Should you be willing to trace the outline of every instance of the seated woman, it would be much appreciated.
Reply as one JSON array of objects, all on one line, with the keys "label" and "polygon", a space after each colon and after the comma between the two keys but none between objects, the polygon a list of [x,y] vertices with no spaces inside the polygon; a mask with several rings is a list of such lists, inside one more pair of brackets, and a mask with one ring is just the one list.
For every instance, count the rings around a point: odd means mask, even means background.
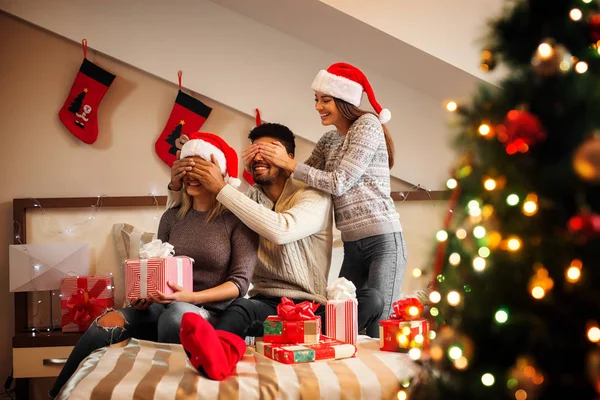
[{"label": "seated woman", "polygon": [[[183,314],[189,312],[200,314],[211,323],[215,323],[219,315],[233,299],[244,296],[247,292],[257,258],[258,236],[244,225],[236,216],[229,212],[190,174],[179,172],[172,180],[172,184],[183,184],[183,201],[179,208],[170,209],[163,214],[158,229],[158,239],[172,244],[177,255],[185,255],[195,260],[193,275],[194,293],[171,283],[174,293],[169,295],[163,294],[146,299],[139,299],[132,302],[131,306],[115,311],[109,311],[95,321],[79,340],[49,393],[50,398],[55,398],[77,368],[80,362],[95,350],[133,337],[167,343],[180,343],[179,332]],[[228,177],[237,173],[237,154],[219,136],[201,132],[190,135],[189,140],[182,146],[180,159],[199,156],[210,162],[212,156],[220,164],[222,174],[231,182],[239,183],[238,179]]]}]

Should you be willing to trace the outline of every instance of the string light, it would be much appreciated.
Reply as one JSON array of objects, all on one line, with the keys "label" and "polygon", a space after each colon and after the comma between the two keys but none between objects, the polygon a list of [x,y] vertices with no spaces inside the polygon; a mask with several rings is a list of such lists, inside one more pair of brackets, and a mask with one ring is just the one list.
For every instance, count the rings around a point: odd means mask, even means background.
[{"label": "string light", "polygon": [[456,237],[461,240],[465,239],[467,235],[467,231],[465,229],[461,228],[456,231]]},{"label": "string light", "polygon": [[436,307],[432,307],[430,310],[430,314],[435,317],[439,315],[439,311]]},{"label": "string light", "polygon": [[487,204],[483,207],[482,208],[482,215],[484,218],[488,218],[491,217],[494,211],[494,207],[492,205],[488,204]]},{"label": "string light", "polygon": [[466,359],[467,358],[463,356],[454,361],[454,365],[456,369],[462,370],[466,369],[468,365],[468,360]]},{"label": "string light", "polygon": [[486,260],[480,257],[476,257],[473,261],[473,267],[477,272],[481,272],[485,269],[486,265]]},{"label": "string light", "polygon": [[436,238],[439,242],[443,242],[447,240],[448,239],[448,235],[446,231],[445,230],[441,230],[436,233]]},{"label": "string light", "polygon": [[509,206],[514,206],[518,204],[520,199],[519,200],[519,196],[515,194],[511,194],[507,196],[506,201]]},{"label": "string light", "polygon": [[489,178],[484,181],[484,188],[489,191],[493,191],[496,187],[496,182],[494,179],[490,178]]},{"label": "string light", "polygon": [[540,286],[535,286],[531,291],[532,296],[536,299],[542,299],[545,295],[545,290]]},{"label": "string light", "polygon": [[545,59],[549,58],[553,55],[554,51],[553,47],[549,44],[545,42],[539,45],[537,51],[540,56],[541,57]]},{"label": "string light", "polygon": [[493,385],[495,383],[495,379],[493,375],[489,373],[486,373],[482,375],[481,380],[483,384],[483,385],[488,386],[488,387]]},{"label": "string light", "polygon": [[518,237],[514,236],[510,238],[509,238],[507,242],[507,246],[508,250],[513,251],[513,252],[518,251],[521,247],[522,243],[520,239]]},{"label": "string light", "polygon": [[538,207],[537,203],[538,199],[537,195],[536,195],[532,193],[527,195],[524,203],[523,204],[523,213],[528,216],[533,216],[538,211]]},{"label": "string light", "polygon": [[485,123],[483,123],[479,126],[478,131],[478,133],[483,136],[487,136],[491,131],[491,129],[489,125]]},{"label": "string light", "polygon": [[448,293],[447,298],[448,302],[451,306],[455,306],[459,304],[461,299],[461,298],[460,294],[456,291],[452,291]]},{"label": "string light", "polygon": [[463,352],[461,348],[457,346],[451,346],[448,351],[448,355],[450,359],[455,360],[456,360],[463,356]]},{"label": "string light", "polygon": [[484,227],[479,225],[480,226],[476,226],[473,230],[473,234],[475,238],[481,239],[486,236],[486,231]]},{"label": "string light", "polygon": [[587,4],[591,3],[592,0],[582,0],[584,4],[585,3]]},{"label": "string light", "polygon": [[446,103],[446,109],[451,112],[457,111],[458,107],[457,103],[453,101],[450,101]]},{"label": "string light", "polygon": [[477,217],[481,216],[482,212],[481,208],[477,207],[471,207],[473,208],[469,208],[469,215],[472,217]]},{"label": "string light", "polygon": [[588,69],[588,65],[587,63],[583,61],[579,61],[575,66],[575,69],[577,73],[581,74],[585,73]]},{"label": "string light", "polygon": [[581,20],[582,16],[583,16],[581,10],[575,8],[571,10],[569,14],[570,18],[574,21],[578,21]]},{"label": "string light", "polygon": [[481,247],[480,249],[479,247],[478,253],[480,257],[485,258],[489,257],[491,253],[489,248],[485,247]]},{"label": "string light", "polygon": [[408,397],[406,392],[404,390],[400,390],[397,395],[397,399],[400,400],[407,400]]},{"label": "string light", "polygon": [[413,277],[418,278],[422,276],[422,271],[418,268],[414,268],[416,269],[413,269],[412,273]]},{"label": "string light", "polygon": [[492,249],[494,249],[499,246],[502,240],[502,236],[499,232],[495,231],[493,231],[488,233],[487,238],[487,246]]},{"label": "string light", "polygon": [[498,323],[502,324],[508,321],[508,315],[507,311],[503,309],[499,309],[495,314],[495,319]]},{"label": "string light", "polygon": [[441,300],[441,295],[440,293],[436,291],[432,291],[429,296],[430,301],[433,303],[439,303]]},{"label": "string light", "polygon": [[566,279],[571,283],[575,283],[580,279],[581,273],[582,264],[580,260],[576,259],[574,259],[566,271]]},{"label": "string light", "polygon": [[411,348],[408,353],[409,357],[413,360],[417,360],[421,358],[421,350],[418,348]]},{"label": "string light", "polygon": [[446,185],[448,189],[455,189],[457,186],[458,184],[456,180],[457,179],[451,178],[447,180]]},{"label": "string light", "polygon": [[589,328],[587,332],[587,336],[588,338],[591,342],[596,343],[600,341],[600,329],[596,326],[592,326],[594,327]]},{"label": "string light", "polygon": [[455,266],[459,265],[461,261],[461,257],[460,254],[456,253],[452,253],[449,257],[449,263],[454,266]]},{"label": "string light", "polygon": [[518,400],[526,400],[528,396],[526,391],[522,389],[520,389],[515,392],[515,399]]}]

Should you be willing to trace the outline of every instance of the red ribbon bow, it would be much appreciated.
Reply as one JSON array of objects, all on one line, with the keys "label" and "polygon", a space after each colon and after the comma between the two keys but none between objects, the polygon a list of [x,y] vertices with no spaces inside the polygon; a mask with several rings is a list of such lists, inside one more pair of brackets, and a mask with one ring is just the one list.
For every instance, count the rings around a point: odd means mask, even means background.
[{"label": "red ribbon bow", "polygon": [[290,299],[282,296],[281,303],[277,307],[277,313],[278,317],[288,321],[296,321],[307,320],[312,319],[316,317],[314,313],[318,308],[319,304],[313,302],[305,301],[301,303],[296,304]]},{"label": "red ribbon bow", "polygon": [[84,325],[89,323],[101,314],[105,307],[103,307],[97,304],[97,297],[103,292],[106,287],[106,281],[102,280],[96,283],[90,291],[80,288],[71,296],[67,302],[67,306],[69,309],[68,315],[73,322],[78,325]]},{"label": "red ribbon bow", "polygon": [[410,297],[405,299],[397,301],[393,303],[393,312],[390,318],[408,321],[420,318],[420,315],[423,310],[424,306],[418,299],[413,297]]}]

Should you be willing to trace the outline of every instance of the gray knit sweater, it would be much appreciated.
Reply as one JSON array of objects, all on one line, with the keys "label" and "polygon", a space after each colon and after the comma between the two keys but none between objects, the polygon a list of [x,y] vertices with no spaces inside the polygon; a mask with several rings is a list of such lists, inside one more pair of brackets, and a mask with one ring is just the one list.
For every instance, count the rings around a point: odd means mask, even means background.
[{"label": "gray knit sweater", "polygon": [[[240,297],[246,294],[252,277],[257,259],[258,235],[246,227],[236,216],[229,212],[225,212],[218,216],[212,222],[206,222],[207,212],[202,212],[191,209],[181,221],[177,219],[178,208],[166,210],[160,221],[157,238],[174,246],[175,255],[184,255],[194,259],[193,274],[193,288],[195,292],[205,290],[219,285],[227,281],[231,281],[239,287]],[[206,308],[217,310],[224,310],[231,301],[226,301],[217,303],[203,304]]]},{"label": "gray knit sweater", "polygon": [[308,160],[304,163],[298,163],[294,172],[294,178],[318,189],[333,195],[334,209],[336,225],[341,232],[343,241],[355,241],[368,237],[382,234],[402,231],[400,220],[390,193],[390,173],[388,163],[388,157],[382,125],[374,114],[365,114],[352,124],[347,134],[342,136],[335,130],[328,132],[321,137]]}]

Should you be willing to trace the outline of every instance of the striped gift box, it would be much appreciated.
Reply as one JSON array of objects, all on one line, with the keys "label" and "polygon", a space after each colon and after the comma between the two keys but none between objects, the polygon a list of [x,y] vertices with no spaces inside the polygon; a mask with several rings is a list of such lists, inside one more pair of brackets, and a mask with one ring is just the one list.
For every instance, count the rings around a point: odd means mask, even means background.
[{"label": "striped gift box", "polygon": [[406,321],[391,318],[391,319],[380,321],[380,350],[385,351],[404,352],[412,348],[427,348],[429,345],[429,324],[427,320],[423,319],[418,319]]},{"label": "striped gift box", "polygon": [[174,257],[143,259],[131,259],[125,260],[126,299],[131,300],[141,298],[145,298],[151,295],[157,295],[158,290],[159,291],[168,295],[174,292],[167,284],[168,280],[191,291],[193,290],[193,261],[190,257],[178,256]]},{"label": "striped gift box", "polygon": [[319,343],[311,344],[276,344],[260,341],[256,341],[256,351],[266,357],[285,364],[293,364],[304,363],[323,360],[335,360],[353,357],[356,353],[357,349],[354,344],[344,343],[335,339],[323,336]]},{"label": "striped gift box", "polygon": [[328,300],[326,304],[326,335],[346,343],[356,344],[358,335],[358,311],[356,299],[348,299],[346,300]]},{"label": "striped gift box", "polygon": [[104,312],[105,310],[114,306],[114,289],[112,277],[93,276],[91,277],[70,277],[64,278],[61,282],[61,309],[62,315],[61,320],[62,332],[85,332],[94,320]]}]

